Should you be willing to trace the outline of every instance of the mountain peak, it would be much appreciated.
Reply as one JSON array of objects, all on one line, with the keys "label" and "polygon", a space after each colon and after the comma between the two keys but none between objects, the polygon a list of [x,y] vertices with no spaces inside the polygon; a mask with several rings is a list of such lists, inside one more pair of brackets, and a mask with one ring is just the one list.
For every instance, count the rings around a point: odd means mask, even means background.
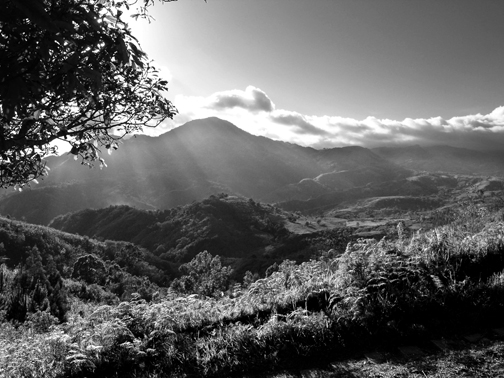
[{"label": "mountain peak", "polygon": [[216,117],[210,117],[206,118],[192,120],[177,128],[177,129],[186,128],[194,128],[215,129],[224,129],[228,130],[233,129],[242,130],[232,123],[226,120]]},{"label": "mountain peak", "polygon": [[215,139],[226,138],[239,135],[243,136],[246,135],[251,135],[230,122],[216,117],[209,117],[207,118],[192,120],[161,135],[160,138],[164,140],[165,139],[181,138],[186,139],[199,140],[203,141],[208,138],[215,140]]}]

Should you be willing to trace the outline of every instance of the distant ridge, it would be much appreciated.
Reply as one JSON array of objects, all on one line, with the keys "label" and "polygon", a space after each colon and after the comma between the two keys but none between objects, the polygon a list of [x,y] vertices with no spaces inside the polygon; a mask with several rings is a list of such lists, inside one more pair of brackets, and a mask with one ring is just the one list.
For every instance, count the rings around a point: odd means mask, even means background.
[{"label": "distant ridge", "polygon": [[444,145],[425,147],[414,145],[415,146],[397,147],[384,147],[372,149],[374,153],[387,160],[408,169],[420,170],[431,172],[442,172],[464,174],[495,175],[504,176],[504,152],[500,151],[478,151]]},{"label": "distant ridge", "polygon": [[213,194],[224,193],[271,203],[290,201],[316,201],[320,196],[336,199],[344,197],[369,185],[382,185],[414,175],[411,170],[467,173],[471,170],[480,174],[504,172],[503,154],[477,152],[449,147],[412,147],[368,149],[357,146],[319,150],[251,135],[229,122],[213,117],[189,122],[158,137],[140,136],[128,140],[110,156],[103,151],[108,167],[102,170],[84,168],[68,154],[47,159],[51,172],[41,183],[19,193],[4,190],[0,192],[0,214],[9,215],[32,223],[47,224],[56,216],[88,208],[99,208],[115,205],[127,205],[142,209],[167,209],[201,200]]}]

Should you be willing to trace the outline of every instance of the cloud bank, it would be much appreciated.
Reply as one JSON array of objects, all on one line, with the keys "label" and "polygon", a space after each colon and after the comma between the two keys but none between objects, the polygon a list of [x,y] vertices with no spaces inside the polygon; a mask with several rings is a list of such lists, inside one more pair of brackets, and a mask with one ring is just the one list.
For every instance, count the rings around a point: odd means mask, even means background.
[{"label": "cloud bank", "polygon": [[355,145],[371,148],[376,147],[409,145],[418,144],[424,146],[445,144],[451,146],[482,150],[495,150],[504,148],[504,106],[498,107],[490,113],[485,115],[480,114],[460,116],[447,119],[436,117],[421,119],[408,118],[401,120],[380,119],[373,117],[368,117],[362,120],[333,116],[304,115],[294,111],[277,108],[268,95],[259,88],[249,86],[244,90],[232,90],[215,93],[207,97],[183,96],[175,96],[174,103],[180,111],[173,121],[167,122],[155,131],[159,134],[193,119],[215,116],[229,121],[253,135],[260,135],[274,139],[317,148],[328,148]]}]

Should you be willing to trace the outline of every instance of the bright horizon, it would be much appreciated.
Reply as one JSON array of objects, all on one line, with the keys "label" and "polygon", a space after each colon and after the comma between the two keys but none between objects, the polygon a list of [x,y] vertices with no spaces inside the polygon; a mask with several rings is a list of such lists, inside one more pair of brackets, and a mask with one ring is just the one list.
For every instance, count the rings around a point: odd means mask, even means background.
[{"label": "bright horizon", "polygon": [[163,133],[190,120],[214,116],[224,119],[253,134],[316,148],[325,148],[355,145],[370,147],[419,144],[424,145],[448,144],[457,147],[494,150],[500,149],[504,140],[503,74],[504,51],[501,47],[504,31],[504,2],[451,0],[441,2],[389,0],[374,1],[346,0],[318,0],[314,1],[280,0],[239,1],[221,0],[180,0],[165,4],[156,3],[150,13],[156,18],[150,25],[145,21],[129,22],[143,49],[170,82],[168,95],[180,112],[173,121],[145,132],[151,136]]}]

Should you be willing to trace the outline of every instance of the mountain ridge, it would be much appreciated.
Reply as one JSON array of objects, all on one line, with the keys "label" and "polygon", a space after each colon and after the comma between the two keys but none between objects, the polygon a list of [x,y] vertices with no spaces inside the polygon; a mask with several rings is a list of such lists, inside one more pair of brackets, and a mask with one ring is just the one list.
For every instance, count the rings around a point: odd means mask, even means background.
[{"label": "mountain ridge", "polygon": [[383,148],[373,150],[358,146],[340,147],[320,150],[252,135],[227,121],[214,117],[191,121],[158,137],[140,136],[126,140],[119,150],[105,157],[108,169],[84,169],[68,155],[47,158],[48,165],[52,168],[49,175],[38,185],[19,193],[0,192],[0,213],[38,224],[48,224],[55,216],[88,208],[98,208],[123,204],[141,209],[167,209],[197,201],[219,193],[226,193],[270,203],[313,200],[321,196],[340,198],[342,193],[370,185],[381,185],[414,176],[414,171],[447,170],[466,172],[471,169],[479,173],[504,171],[504,161],[498,153],[471,153],[464,150],[449,148],[424,148],[419,146],[401,149]]}]

